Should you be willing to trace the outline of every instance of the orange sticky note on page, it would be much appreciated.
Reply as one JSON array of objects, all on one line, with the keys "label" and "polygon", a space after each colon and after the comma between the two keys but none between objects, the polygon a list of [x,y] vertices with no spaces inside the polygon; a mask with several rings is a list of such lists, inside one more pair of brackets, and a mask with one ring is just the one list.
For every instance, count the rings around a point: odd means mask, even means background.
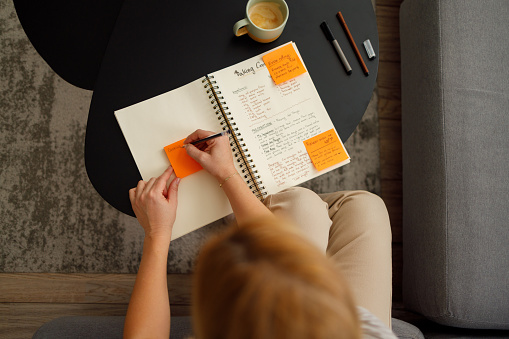
[{"label": "orange sticky note on page", "polygon": [[176,142],[165,147],[164,148],[166,154],[175,172],[175,175],[179,178],[183,178],[198,171],[202,169],[201,165],[188,155],[185,148],[182,147],[185,139]]},{"label": "orange sticky note on page", "polygon": [[304,144],[313,164],[318,171],[322,170],[346,160],[350,158],[344,147],[335,130],[332,129],[304,141]]},{"label": "orange sticky note on page", "polygon": [[306,70],[298,54],[295,50],[292,44],[288,44],[280,48],[263,56],[263,60],[275,84],[277,85],[293,78],[306,72]]}]

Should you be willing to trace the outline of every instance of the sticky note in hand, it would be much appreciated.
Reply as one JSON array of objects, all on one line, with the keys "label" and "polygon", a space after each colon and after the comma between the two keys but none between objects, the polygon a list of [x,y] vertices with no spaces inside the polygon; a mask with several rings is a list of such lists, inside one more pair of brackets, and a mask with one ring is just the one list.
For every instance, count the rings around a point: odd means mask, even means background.
[{"label": "sticky note in hand", "polygon": [[330,130],[304,141],[304,144],[313,164],[318,171],[320,171],[350,158],[349,157],[342,143],[334,129]]},{"label": "sticky note in hand", "polygon": [[186,149],[182,147],[185,139],[183,139],[165,147],[164,148],[165,152],[175,172],[175,175],[179,178],[183,178],[198,171],[202,169],[201,165],[198,163],[187,154]]},{"label": "sticky note in hand", "polygon": [[272,78],[276,85],[282,83],[306,72],[306,70],[298,54],[295,50],[292,44],[288,44],[280,48],[263,56],[263,60]]}]

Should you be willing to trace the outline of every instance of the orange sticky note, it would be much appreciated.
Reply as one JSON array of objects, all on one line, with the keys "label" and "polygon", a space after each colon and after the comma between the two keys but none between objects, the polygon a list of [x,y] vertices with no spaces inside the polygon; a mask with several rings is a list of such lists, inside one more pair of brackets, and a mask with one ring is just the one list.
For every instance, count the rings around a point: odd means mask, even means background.
[{"label": "orange sticky note", "polygon": [[182,146],[185,139],[176,142],[165,147],[163,147],[169,160],[174,170],[177,177],[183,178],[198,171],[202,169],[201,165],[189,156],[186,151]]},{"label": "orange sticky note", "polygon": [[288,44],[270,53],[263,56],[263,60],[275,84],[277,85],[293,78],[306,72],[306,70],[299,56],[295,50],[292,44]]},{"label": "orange sticky note", "polygon": [[334,129],[330,130],[304,141],[304,144],[313,164],[318,171],[320,171],[350,158],[349,157]]}]

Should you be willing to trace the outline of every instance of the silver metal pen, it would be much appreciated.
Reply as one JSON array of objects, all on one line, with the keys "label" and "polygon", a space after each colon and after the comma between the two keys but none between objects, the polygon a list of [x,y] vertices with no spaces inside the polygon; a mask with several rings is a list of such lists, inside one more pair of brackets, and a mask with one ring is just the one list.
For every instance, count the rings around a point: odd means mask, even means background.
[{"label": "silver metal pen", "polygon": [[344,67],[346,72],[348,75],[352,74],[352,69],[345,56],[339,44],[333,35],[326,21],[322,22],[320,26],[324,33],[326,37],[331,43],[334,47]]}]

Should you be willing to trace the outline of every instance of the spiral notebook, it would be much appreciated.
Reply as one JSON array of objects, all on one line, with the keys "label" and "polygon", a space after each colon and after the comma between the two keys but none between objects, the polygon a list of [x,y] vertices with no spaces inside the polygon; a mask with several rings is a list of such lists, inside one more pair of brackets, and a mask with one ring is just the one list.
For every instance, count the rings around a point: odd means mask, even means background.
[{"label": "spiral notebook", "polygon": [[[215,132],[228,129],[232,132],[230,138],[235,165],[255,195],[261,199],[268,195],[299,184],[347,164],[350,159],[318,94],[307,70],[302,74],[276,85],[263,59],[265,53],[207,75],[181,87],[117,111],[115,115],[141,175],[144,180],[159,176],[170,164],[163,148],[184,138],[198,128]],[[228,199],[214,178],[205,171],[201,170],[182,179],[179,188],[177,219],[174,225],[172,239],[177,238],[232,213]],[[323,156],[322,148],[319,143],[331,141],[334,134],[337,139],[341,155],[340,161],[322,170],[310,156],[316,151]],[[302,62],[302,59],[295,44],[291,42],[282,46],[291,45]],[[310,150],[308,144],[316,148]]]}]

